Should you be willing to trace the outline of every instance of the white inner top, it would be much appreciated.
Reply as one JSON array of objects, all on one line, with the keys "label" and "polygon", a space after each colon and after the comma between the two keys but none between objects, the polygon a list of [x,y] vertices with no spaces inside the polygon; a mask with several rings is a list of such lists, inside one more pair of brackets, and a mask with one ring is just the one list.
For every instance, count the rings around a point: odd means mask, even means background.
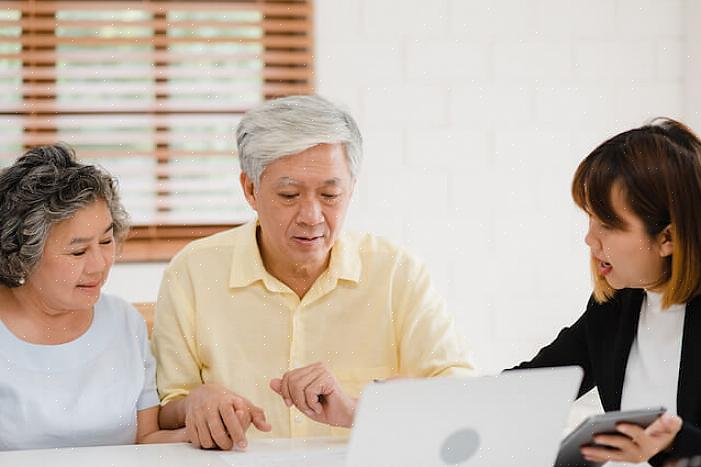
[{"label": "white inner top", "polygon": [[647,291],[642,304],[637,333],[631,349],[627,365],[622,393],[621,410],[627,410],[665,406],[670,413],[677,413],[677,392],[684,321],[686,310],[686,304],[676,304],[665,310],[661,308],[662,294]]}]

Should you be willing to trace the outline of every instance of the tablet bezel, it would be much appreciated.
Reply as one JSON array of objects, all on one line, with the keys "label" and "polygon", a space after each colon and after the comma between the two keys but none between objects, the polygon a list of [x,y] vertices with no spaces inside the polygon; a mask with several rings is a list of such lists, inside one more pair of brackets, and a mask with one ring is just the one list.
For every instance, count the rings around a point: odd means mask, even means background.
[{"label": "tablet bezel", "polygon": [[667,411],[665,407],[654,407],[654,408],[634,410],[609,412],[589,417],[570,433],[561,443],[555,467],[589,467],[601,464],[586,461],[582,456],[580,450],[583,445],[592,444],[594,435],[605,433],[617,433],[616,426],[620,423],[629,423],[646,427]]}]

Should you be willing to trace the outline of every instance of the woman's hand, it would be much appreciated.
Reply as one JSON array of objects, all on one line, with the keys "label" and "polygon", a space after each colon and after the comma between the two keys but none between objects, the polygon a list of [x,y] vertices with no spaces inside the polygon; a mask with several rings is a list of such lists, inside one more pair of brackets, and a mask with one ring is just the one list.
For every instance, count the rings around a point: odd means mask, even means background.
[{"label": "woman's hand", "polygon": [[582,447],[581,452],[586,461],[601,462],[611,461],[637,463],[645,462],[660,452],[670,447],[682,425],[682,420],[679,416],[665,413],[646,428],[631,424],[624,423],[618,424],[617,429],[623,435],[613,435],[601,434],[594,437],[595,444],[610,447]]}]

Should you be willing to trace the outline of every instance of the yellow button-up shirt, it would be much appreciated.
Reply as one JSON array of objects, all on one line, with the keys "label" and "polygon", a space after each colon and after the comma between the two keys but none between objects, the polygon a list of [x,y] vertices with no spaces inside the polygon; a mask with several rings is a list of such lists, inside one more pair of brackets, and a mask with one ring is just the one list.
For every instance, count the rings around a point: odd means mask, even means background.
[{"label": "yellow button-up shirt", "polygon": [[384,240],[370,235],[341,234],[332,249],[329,265],[302,299],[264,268],[256,240],[256,221],[192,243],[174,258],[165,272],[157,303],[153,337],[154,350],[158,361],[157,382],[163,404],[187,394],[200,383],[217,382],[262,407],[273,429],[269,437],[347,435],[346,429],[330,427],[313,421],[296,409],[286,407],[282,399],[269,388],[270,379],[282,376],[286,371],[320,361],[328,366],[346,392],[356,398],[366,383],[394,375],[421,377],[466,373],[470,368],[463,343],[455,331],[452,316],[446,312],[443,301],[432,286],[426,269],[411,256]]}]

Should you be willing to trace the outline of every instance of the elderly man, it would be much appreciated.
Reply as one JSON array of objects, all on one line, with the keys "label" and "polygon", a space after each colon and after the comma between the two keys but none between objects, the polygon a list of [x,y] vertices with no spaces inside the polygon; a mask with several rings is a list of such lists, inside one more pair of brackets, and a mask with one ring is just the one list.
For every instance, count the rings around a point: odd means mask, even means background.
[{"label": "elderly man", "polygon": [[247,201],[257,213],[256,221],[192,243],[174,258],[164,275],[158,301],[153,341],[158,363],[158,387],[163,403],[160,419],[163,428],[185,426],[195,447],[244,448],[249,424],[276,437],[348,434],[361,388],[372,381],[395,377],[426,377],[464,373],[470,368],[461,342],[443,302],[434,289],[425,268],[410,255],[386,241],[370,235],[353,235],[341,231],[355,185],[362,156],[361,137],[355,122],[350,115],[318,96],[295,96],[267,102],[244,116],[236,132],[242,173],[239,179]]}]

